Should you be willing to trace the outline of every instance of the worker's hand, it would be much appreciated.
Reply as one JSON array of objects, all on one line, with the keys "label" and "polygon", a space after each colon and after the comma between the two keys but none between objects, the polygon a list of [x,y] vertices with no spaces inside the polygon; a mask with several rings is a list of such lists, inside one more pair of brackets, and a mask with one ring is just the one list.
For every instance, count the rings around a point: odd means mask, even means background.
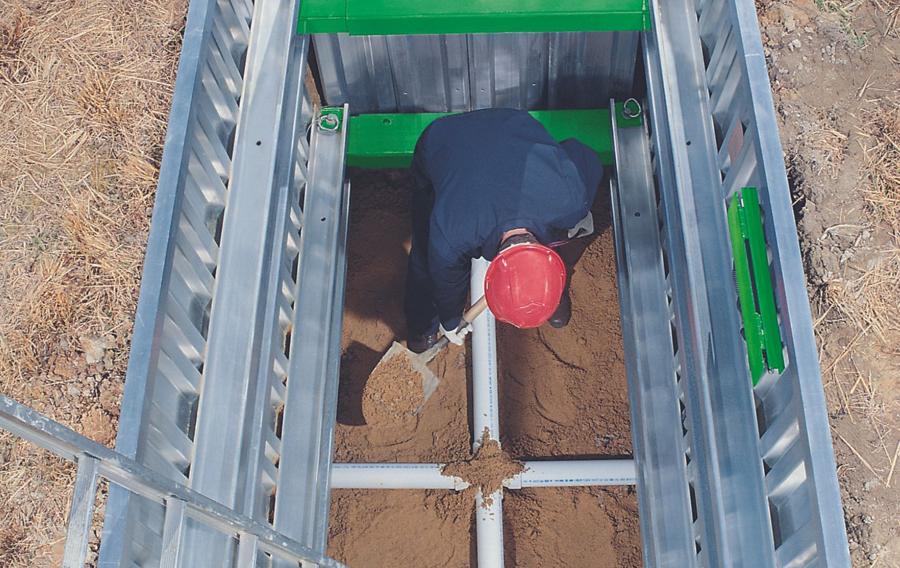
[{"label": "worker's hand", "polygon": [[585,237],[594,234],[594,225],[592,213],[589,211],[585,217],[576,224],[573,228],[569,229],[567,237],[571,240],[573,239]]},{"label": "worker's hand", "polygon": [[455,345],[460,346],[464,344],[465,336],[469,333],[471,326],[467,324],[451,331],[446,331],[441,323],[440,327],[440,331],[446,336],[449,341]]}]

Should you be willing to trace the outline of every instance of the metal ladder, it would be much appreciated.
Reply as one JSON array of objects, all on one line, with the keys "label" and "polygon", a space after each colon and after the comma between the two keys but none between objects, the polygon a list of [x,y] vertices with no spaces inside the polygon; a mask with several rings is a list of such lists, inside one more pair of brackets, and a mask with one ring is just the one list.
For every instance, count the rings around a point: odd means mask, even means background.
[{"label": "metal ladder", "polygon": [[161,506],[165,510],[161,549],[157,564],[162,568],[174,568],[181,565],[187,523],[196,523],[227,538],[235,539],[242,553],[237,565],[242,566],[254,565],[256,554],[264,554],[295,565],[338,568],[342,565],[275,531],[269,526],[242,515],[191,489],[174,482],[127,457],[93,441],[0,394],[0,427],[65,459],[77,463],[77,471],[68,520],[63,562],[63,568],[83,568],[95,510],[96,491],[102,477],[121,489]]}]

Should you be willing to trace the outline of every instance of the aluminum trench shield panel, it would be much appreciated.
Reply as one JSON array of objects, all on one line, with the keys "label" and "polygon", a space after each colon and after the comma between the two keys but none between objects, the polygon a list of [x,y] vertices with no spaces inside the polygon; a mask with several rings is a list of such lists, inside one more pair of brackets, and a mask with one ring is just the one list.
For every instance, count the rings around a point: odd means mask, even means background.
[{"label": "aluminum trench shield panel", "polygon": [[756,409],[737,312],[732,260],[721,192],[723,178],[717,162],[718,148],[713,121],[713,110],[700,39],[700,24],[694,1],[659,0],[651,3],[655,28],[647,34],[647,67],[654,125],[665,125],[668,141],[659,147],[656,158],[665,181],[661,186],[667,231],[679,233],[675,254],[684,259],[684,264],[672,263],[672,277],[679,287],[675,296],[679,344],[686,349],[682,382],[691,464],[691,482],[696,502],[698,554],[704,564],[716,566],[776,566],[774,537],[759,451]]},{"label": "aluminum trench shield panel", "polygon": [[[277,163],[294,164],[293,155],[303,149],[292,140],[282,143],[281,130],[293,130],[303,91],[291,82],[303,83],[295,62],[305,63],[307,39],[297,36],[286,22],[296,15],[296,3],[267,0],[251,3],[240,0],[197,1],[191,4],[165,150],[137,317],[117,447],[151,469],[180,483],[185,483],[228,506],[265,521],[258,507],[244,506],[242,495],[257,482],[242,453],[248,439],[255,399],[260,339],[270,317],[267,301],[275,219],[282,200],[277,199]],[[108,507],[100,566],[152,565],[160,559],[165,520],[161,506],[113,487]],[[227,538],[188,518],[185,522],[181,565],[222,565],[234,552]]]},{"label": "aluminum trench shield panel", "polygon": [[[732,22],[737,50],[734,66],[743,72],[743,106],[751,116],[759,137],[756,175],[766,189],[760,196],[767,215],[766,238],[773,253],[772,267],[784,333],[789,367],[778,380],[790,383],[791,389],[780,389],[789,393],[777,404],[762,404],[766,429],[761,440],[761,453],[778,454],[777,447],[785,443],[794,427],[785,427],[785,417],[796,413],[796,450],[784,445],[784,455],[776,461],[765,455],[775,466],[768,476],[777,469],[803,469],[806,477],[796,492],[806,493],[804,499],[775,498],[780,514],[795,520],[793,530],[780,535],[783,544],[777,551],[779,561],[785,563],[809,562],[810,551],[814,549],[815,564],[821,566],[845,566],[850,564],[850,558],[827,412],[806,286],[798,285],[805,281],[788,181],[784,168],[783,155],[761,38],[758,29],[754,2],[736,0],[722,16]],[[774,400],[778,395],[777,382],[770,391]],[[791,464],[791,455],[800,457]]]},{"label": "aluminum trench shield panel", "polygon": [[[288,87],[291,57],[298,55],[292,48],[298,38],[284,21],[296,16],[297,5],[279,0],[261,0],[255,4],[240,112],[234,146],[232,170],[226,208],[222,226],[216,289],[211,308],[205,363],[203,367],[190,474],[190,487],[230,508],[238,508],[246,469],[243,449],[248,440],[259,370],[262,339],[270,316],[265,310],[270,293],[267,278],[273,257],[277,198],[276,167],[285,106],[295,110],[298,101],[285,101],[286,92],[297,92]],[[183,566],[222,566],[232,561],[235,551],[232,540],[188,520],[184,540]]]},{"label": "aluminum trench shield panel", "polygon": [[316,550],[324,551],[327,537],[332,439],[336,416],[340,357],[340,343],[346,263],[346,243],[350,186],[344,182],[344,161],[349,111],[345,105],[339,132],[321,129],[314,118],[311,140],[308,181],[303,210],[304,220],[300,238],[300,261],[295,294],[296,301],[290,348],[290,365],[286,384],[281,457],[278,469],[278,484],[275,496],[274,525],[277,530]]},{"label": "aluminum trench shield panel", "polygon": [[638,475],[638,501],[645,565],[659,567],[688,567],[696,565],[687,469],[682,433],[679,426],[681,419],[668,296],[648,138],[644,127],[616,127],[614,112],[613,121],[616,156],[616,178],[612,183],[613,223],[616,248],[617,274],[632,421],[633,444]]},{"label": "aluminum trench shield panel", "polygon": [[345,34],[323,34],[314,36],[313,44],[325,101],[331,105],[349,104],[355,113],[418,112],[450,112],[492,107],[507,107],[529,109],[599,108],[605,105],[610,97],[627,98],[632,92],[639,39],[639,32],[591,32],[587,33],[520,33],[418,36],[349,36]]},{"label": "aluminum trench shield panel", "polygon": [[[230,167],[230,139],[234,128],[243,82],[241,63],[247,48],[251,4],[244,0],[196,0],[190,3],[169,120],[141,283],[116,446],[122,454],[135,459],[174,481],[184,482],[191,457],[192,406],[196,400],[206,338],[204,323],[214,287],[219,248],[213,232],[223,212]],[[99,566],[154,562],[160,551],[163,522],[163,507],[113,486],[106,508]]]}]

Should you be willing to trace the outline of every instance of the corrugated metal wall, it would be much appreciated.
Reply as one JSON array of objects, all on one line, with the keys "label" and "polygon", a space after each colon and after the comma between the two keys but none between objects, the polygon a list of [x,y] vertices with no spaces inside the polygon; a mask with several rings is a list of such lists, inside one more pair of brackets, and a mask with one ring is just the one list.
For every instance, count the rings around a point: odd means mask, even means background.
[{"label": "corrugated metal wall", "polygon": [[632,96],[639,39],[638,32],[592,33],[541,33],[408,36],[351,36],[344,34],[317,35],[312,38],[325,102],[330,105],[349,104],[353,113],[392,112],[447,112],[492,107],[507,107],[531,109],[595,108],[608,106],[610,97],[621,99]]}]

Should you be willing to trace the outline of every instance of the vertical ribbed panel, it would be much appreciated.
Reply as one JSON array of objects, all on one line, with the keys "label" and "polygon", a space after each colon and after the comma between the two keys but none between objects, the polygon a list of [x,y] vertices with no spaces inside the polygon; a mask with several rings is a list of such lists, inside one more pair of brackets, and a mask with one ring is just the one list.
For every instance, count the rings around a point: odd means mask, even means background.
[{"label": "vertical ribbed panel", "polygon": [[349,36],[345,34],[316,35],[313,41],[325,101],[331,105],[349,104],[354,113],[395,112],[443,112],[495,107],[534,109],[598,108],[606,105],[610,97],[628,98],[632,93],[639,40],[639,32],[594,32],[590,33],[528,33],[402,36]]}]

